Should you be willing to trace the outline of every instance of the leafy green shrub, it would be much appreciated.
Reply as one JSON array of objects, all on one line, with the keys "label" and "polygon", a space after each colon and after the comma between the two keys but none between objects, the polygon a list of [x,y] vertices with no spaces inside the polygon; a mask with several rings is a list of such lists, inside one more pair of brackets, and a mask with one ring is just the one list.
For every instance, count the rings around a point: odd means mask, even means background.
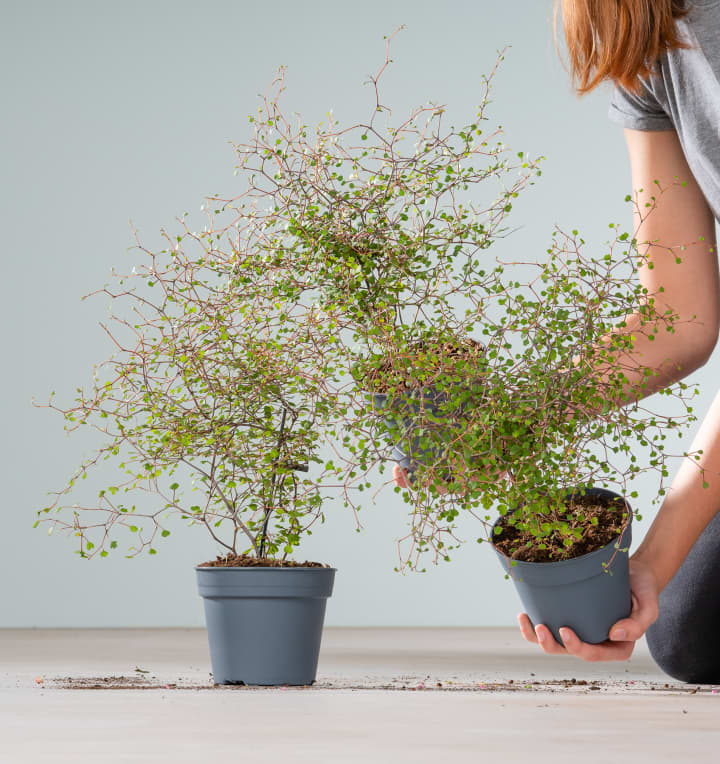
[{"label": "leafy green shrub", "polygon": [[[341,129],[332,114],[313,131],[299,119],[295,127],[277,105],[285,84],[282,67],[250,122],[255,133],[248,143],[234,145],[246,190],[234,198],[208,197],[210,225],[203,233],[178,235],[137,274],[120,279],[146,285],[103,293],[134,301],[130,344],[118,343],[119,358],[103,365],[111,373],[72,409],[59,409],[74,426],[93,423],[111,441],[75,475],[59,501],[100,457],[118,456],[129,480],[101,492],[102,522],[85,521],[79,507],[64,521],[51,512],[71,509],[54,504],[39,513],[79,535],[83,557],[105,547],[118,523],[139,533],[138,550],[150,545],[168,512],[205,527],[230,550],[289,554],[321,513],[321,485],[341,485],[346,506],[360,508],[359,494],[373,486],[373,469],[384,470],[394,444],[409,447],[416,441],[433,456],[417,466],[413,492],[396,488],[410,508],[409,546],[401,567],[417,569],[422,552],[449,561],[460,513],[470,513],[487,526],[492,508],[503,514],[518,507],[518,521],[537,530],[538,543],[558,532],[573,544],[560,515],[564,493],[590,485],[614,487],[632,498],[628,483],[648,469],[667,477],[665,439],[692,420],[691,391],[684,383],[670,384],[672,361],[645,367],[637,344],[675,330],[680,318],[662,300],[636,283],[635,266],[653,264],[635,237],[611,224],[615,238],[598,254],[590,253],[578,232],[555,231],[542,259],[501,262],[486,251],[511,231],[506,224],[515,200],[541,173],[541,160],[510,151],[487,121],[491,82],[505,52],[499,53],[475,115],[461,129],[443,129],[444,106],[420,106],[397,125],[379,126],[379,116],[390,111],[380,100],[378,82],[389,65],[389,37],[384,64],[371,80],[376,95],[369,120]],[[112,498],[129,489],[153,490],[163,498],[160,509],[144,516],[150,531],[140,529],[135,508]],[[195,504],[180,500],[177,483],[160,484],[182,466],[195,476],[204,497]],[[637,400],[656,387],[679,403],[680,411],[667,416],[640,406]],[[374,394],[380,392],[399,409],[404,430],[377,411]],[[438,406],[415,406],[405,422],[403,406],[419,392],[437,396]],[[203,247],[194,260],[180,246],[190,237]],[[232,222],[222,226],[216,216],[227,214]]]}]

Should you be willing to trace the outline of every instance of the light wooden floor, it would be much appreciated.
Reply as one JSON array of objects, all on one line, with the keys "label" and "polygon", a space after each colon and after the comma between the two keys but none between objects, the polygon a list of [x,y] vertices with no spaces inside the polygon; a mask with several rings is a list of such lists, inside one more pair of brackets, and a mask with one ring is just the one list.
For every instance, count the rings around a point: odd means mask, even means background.
[{"label": "light wooden floor", "polygon": [[546,656],[522,640],[515,629],[447,628],[327,628],[324,634],[317,683],[309,688],[213,688],[205,632],[199,629],[0,630],[0,764],[47,762],[200,762],[219,755],[237,760],[301,762],[530,762],[622,761],[685,762],[700,756],[715,762],[720,745],[720,687],[688,687],[661,675],[641,643],[628,663],[587,664],[572,658]]}]

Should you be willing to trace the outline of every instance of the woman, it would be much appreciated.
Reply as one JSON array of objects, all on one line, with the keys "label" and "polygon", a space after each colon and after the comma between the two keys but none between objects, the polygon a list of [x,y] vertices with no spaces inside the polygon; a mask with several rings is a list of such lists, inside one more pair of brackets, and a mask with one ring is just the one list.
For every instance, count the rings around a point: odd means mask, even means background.
[{"label": "woman", "polygon": [[[635,400],[691,373],[707,361],[717,341],[720,322],[720,290],[714,220],[720,218],[720,0],[562,0],[563,23],[575,89],[582,96],[607,79],[614,84],[608,117],[624,127],[638,209],[656,192],[657,208],[641,223],[637,210],[634,216],[638,242],[657,242],[647,250],[654,267],[639,267],[640,282],[654,295],[662,284],[667,304],[683,318],[696,320],[656,343],[634,344],[647,366],[669,357],[673,360],[656,379],[656,386],[634,396]],[[630,616],[613,625],[609,640],[599,645],[585,644],[569,629],[560,629],[563,644],[559,644],[543,624],[532,625],[525,612],[517,617],[524,638],[552,654],[568,653],[589,661],[626,660],[643,633],[658,665],[668,674],[687,683],[720,683],[720,653],[715,644],[720,612],[720,397],[718,393],[689,450],[703,450],[701,462],[685,458],[647,535],[630,560],[632,607]],[[401,487],[407,486],[405,472],[396,464],[394,478]],[[681,265],[675,264],[676,250],[685,245]],[[655,180],[665,191],[658,195]]]}]

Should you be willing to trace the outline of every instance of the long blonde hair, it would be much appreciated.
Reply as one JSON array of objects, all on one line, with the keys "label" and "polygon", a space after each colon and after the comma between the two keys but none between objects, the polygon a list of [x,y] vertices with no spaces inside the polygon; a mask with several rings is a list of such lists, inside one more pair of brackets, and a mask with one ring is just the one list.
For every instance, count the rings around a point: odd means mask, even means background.
[{"label": "long blonde hair", "polygon": [[580,96],[588,93],[603,81],[609,79],[632,92],[638,92],[640,85],[638,78],[648,76],[659,57],[669,49],[691,47],[680,40],[675,21],[689,12],[684,0],[555,0],[554,15],[555,42],[557,48],[557,19],[560,6],[562,11],[564,34],[568,50],[573,87]]}]

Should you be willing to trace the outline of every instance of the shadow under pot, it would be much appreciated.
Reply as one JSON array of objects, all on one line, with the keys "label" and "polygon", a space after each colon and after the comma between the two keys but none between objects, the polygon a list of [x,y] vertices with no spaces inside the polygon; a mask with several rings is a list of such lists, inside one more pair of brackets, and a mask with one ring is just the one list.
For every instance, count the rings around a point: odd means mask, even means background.
[{"label": "shadow under pot", "polygon": [[195,566],[199,592],[203,598],[213,677],[216,684],[277,685],[310,685],[315,681],[327,598],[331,597],[336,569],[315,567],[214,567]]},{"label": "shadow under pot", "polygon": [[[629,574],[629,549],[631,542],[632,511],[629,504],[622,496],[602,488],[585,489],[585,496],[593,496],[605,502],[620,500],[627,509],[627,521],[621,534],[603,547],[575,558],[548,562],[531,562],[517,561],[513,566],[510,559],[492,545],[506,573],[511,577],[523,605],[533,625],[543,624],[549,628],[558,643],[563,644],[558,630],[562,627],[570,627],[583,642],[596,644],[606,641],[612,626],[618,621],[629,616],[632,607]],[[495,538],[494,529],[505,517],[500,517],[494,525],[492,538]]]},{"label": "shadow under pot", "polygon": [[[452,422],[452,414],[461,415],[467,403],[468,395],[465,391],[453,395],[429,385],[402,392],[367,394],[372,400],[374,411],[383,419],[388,439],[393,443],[392,458],[406,470],[411,484],[419,465],[430,466],[446,459],[454,441],[462,432],[462,422]],[[442,474],[443,479],[450,479],[450,472]]]}]

